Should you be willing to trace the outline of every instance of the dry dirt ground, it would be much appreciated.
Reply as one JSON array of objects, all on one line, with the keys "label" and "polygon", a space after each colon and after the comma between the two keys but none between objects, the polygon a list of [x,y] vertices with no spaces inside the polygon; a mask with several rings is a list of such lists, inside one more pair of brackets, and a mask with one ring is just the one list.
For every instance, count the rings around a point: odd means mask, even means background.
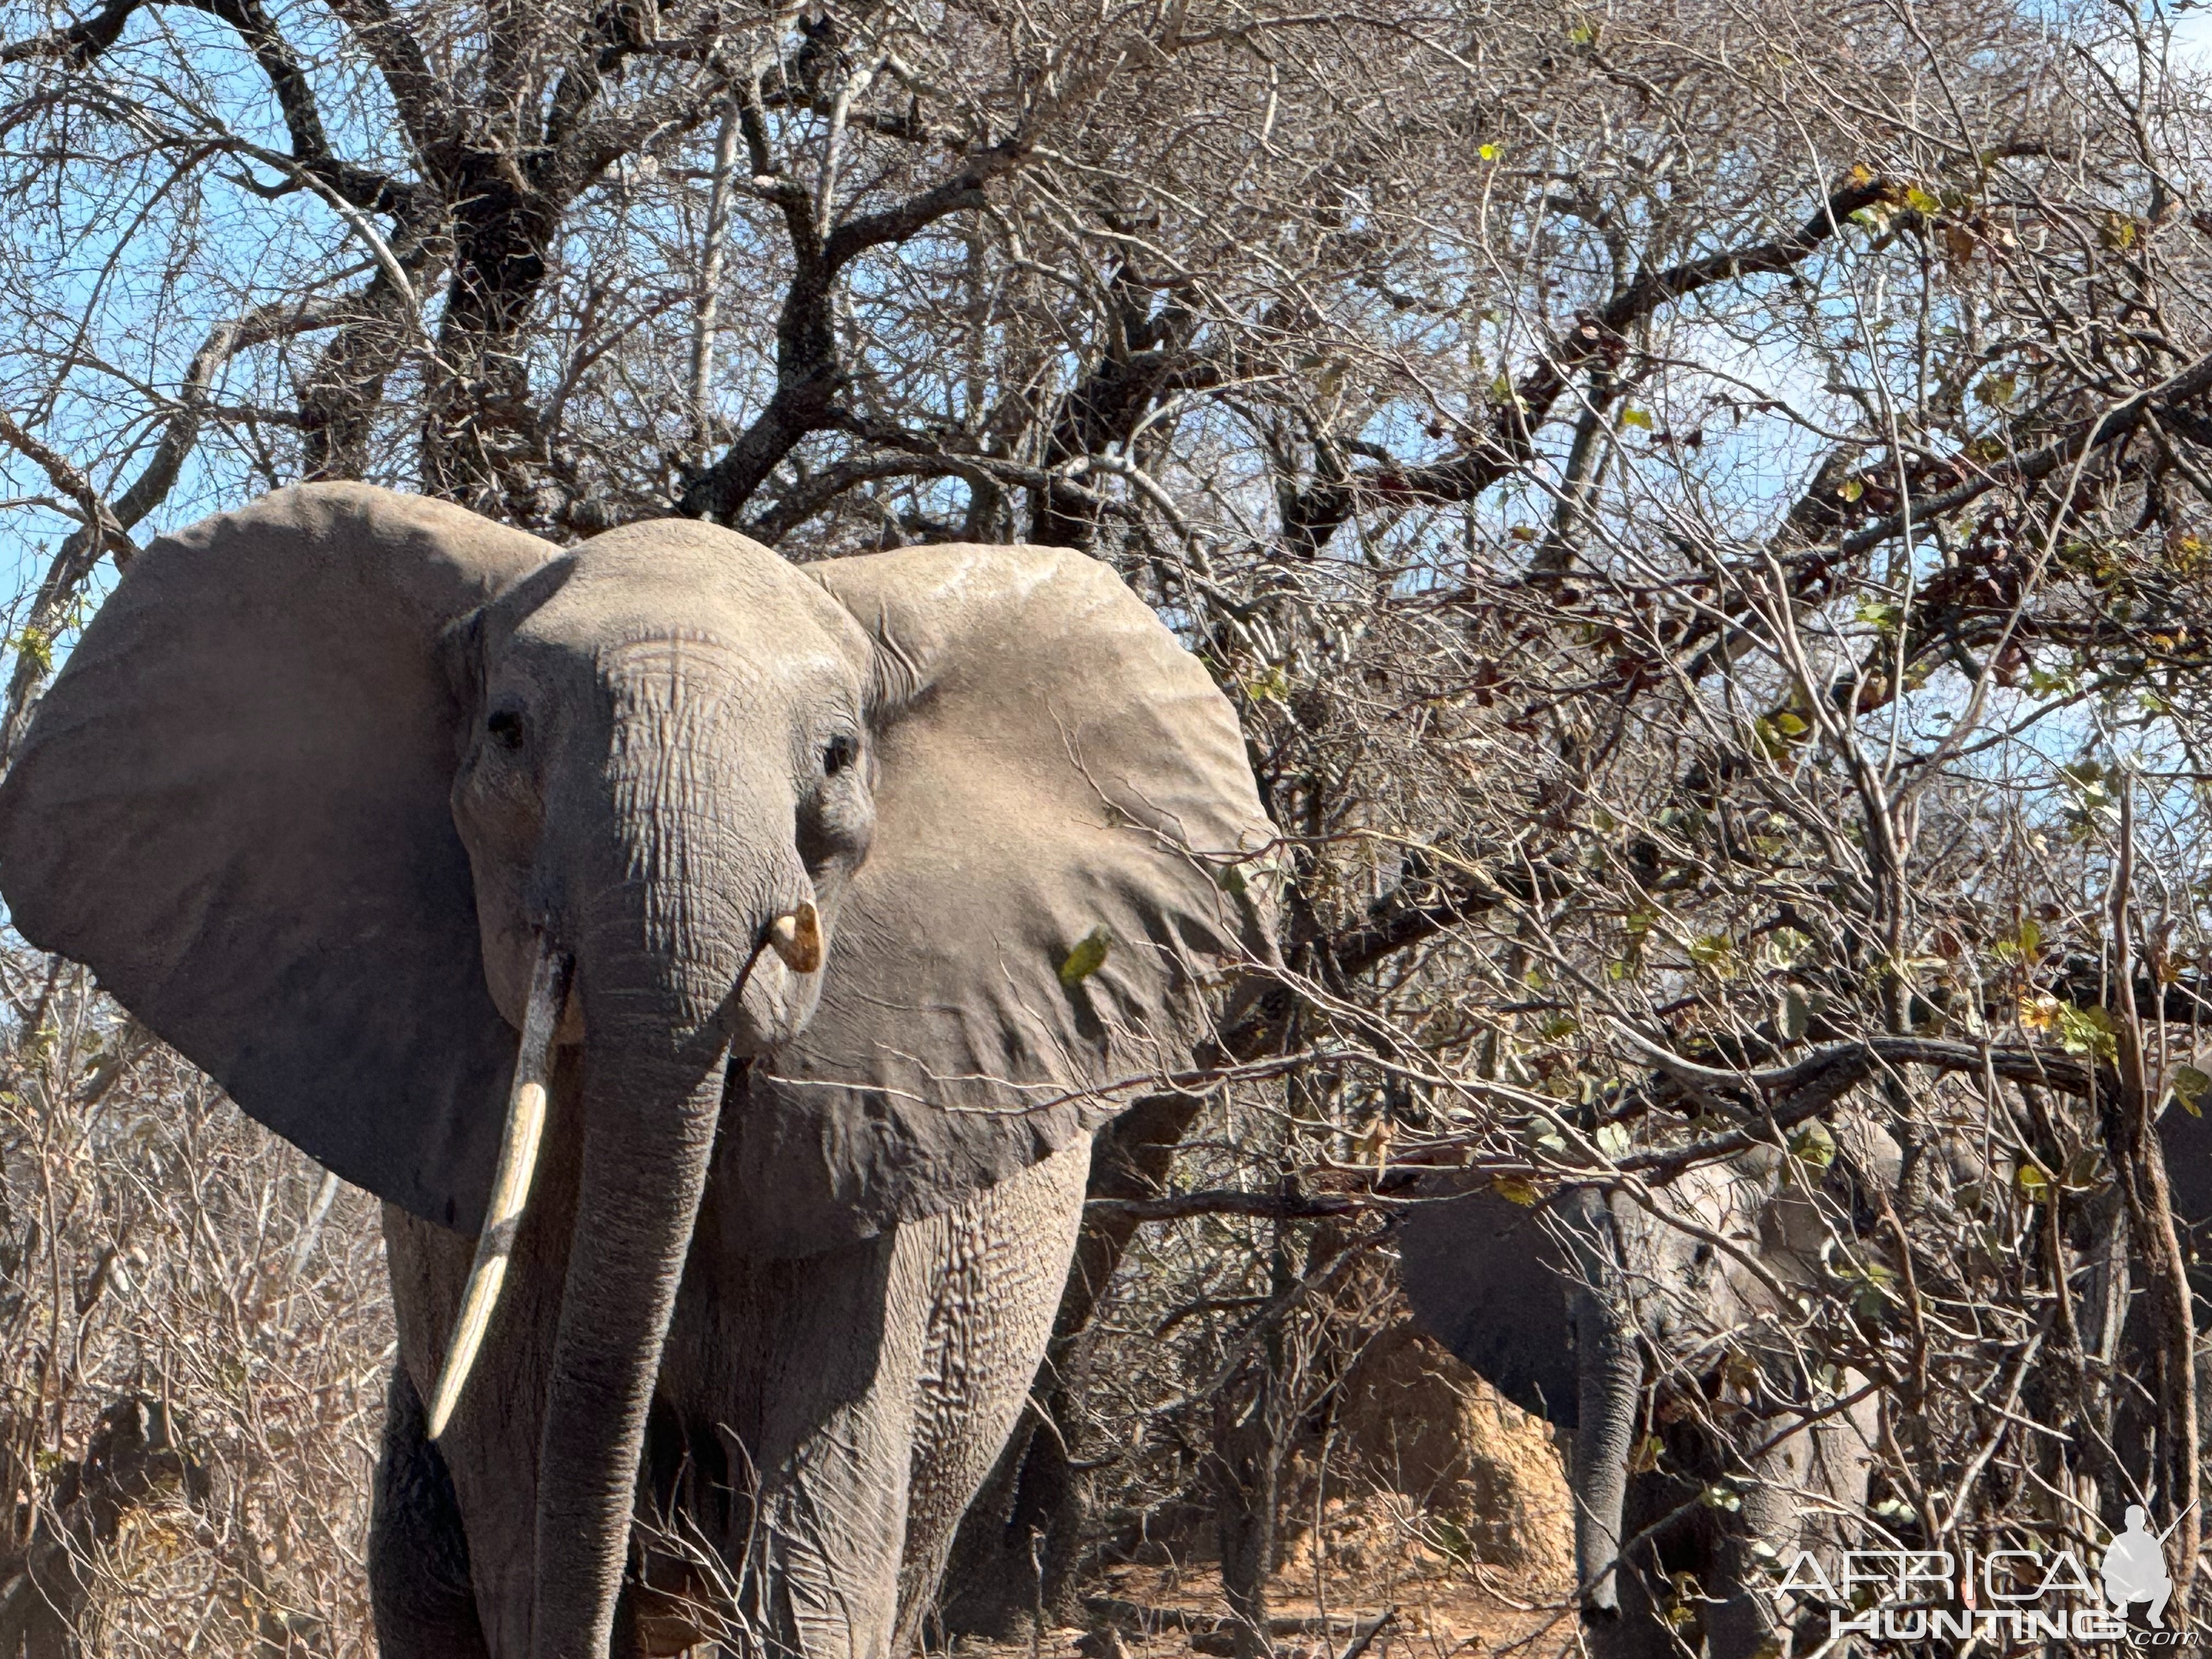
[{"label": "dry dirt ground", "polygon": [[[1570,1506],[1550,1429],[1505,1403],[1442,1350],[1406,1327],[1376,1343],[1348,1381],[1338,1429],[1352,1474],[1346,1492],[1308,1491],[1305,1520],[1291,1528],[1270,1595],[1271,1632],[1279,1659],[1466,1659],[1498,1654],[1538,1659],[1577,1651],[1576,1622],[1567,1613],[1572,1585]],[[1020,1645],[963,1644],[977,1659],[1168,1659],[1227,1654],[1230,1646],[1216,1559],[1202,1531],[1170,1563],[1114,1566],[1087,1589],[1090,1628],[1048,1628]]]}]

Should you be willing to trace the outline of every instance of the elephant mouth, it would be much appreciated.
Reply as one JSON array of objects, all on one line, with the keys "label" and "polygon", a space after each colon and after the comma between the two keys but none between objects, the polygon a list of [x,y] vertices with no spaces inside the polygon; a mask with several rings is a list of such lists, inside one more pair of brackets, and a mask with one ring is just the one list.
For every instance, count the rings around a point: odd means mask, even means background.
[{"label": "elephant mouth", "polygon": [[[491,1322],[525,1210],[542,1141],[556,1039],[561,1030],[574,967],[574,957],[541,933],[534,963],[490,1198],[454,1328],[428,1411],[428,1436],[437,1439],[451,1419]],[[811,1003],[799,981],[818,972],[826,954],[820,915],[811,900],[805,900],[773,920],[751,952],[726,1005],[724,1022],[734,1046],[747,1051],[769,1047],[768,1036],[795,1030]],[[775,961],[777,972],[757,975],[764,955]]]}]

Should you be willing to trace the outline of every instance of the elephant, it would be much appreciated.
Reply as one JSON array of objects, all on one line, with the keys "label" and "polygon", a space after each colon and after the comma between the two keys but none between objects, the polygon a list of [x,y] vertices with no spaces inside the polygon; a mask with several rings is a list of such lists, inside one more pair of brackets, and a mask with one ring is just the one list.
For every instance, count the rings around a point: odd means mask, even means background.
[{"label": "elephant", "polygon": [[2212,1218],[2212,1116],[2207,1116],[2202,1105],[2185,1105],[2177,1098],[2168,1101],[2156,1122],[2167,1179],[2170,1206],[2191,1272],[2193,1292],[2201,1298],[2212,1299],[2212,1253],[2202,1235]]},{"label": "elephant", "polygon": [[[2170,1211],[2186,1267],[2197,1344],[2195,1363],[2200,1456],[2212,1457],[2212,1341],[2205,1334],[2212,1327],[2212,1120],[2203,1100],[2185,1103],[2177,1096],[2169,1097],[2155,1122],[2167,1181]],[[2152,1451],[2155,1410],[2150,1393],[2135,1397],[2118,1429],[2122,1460],[2130,1467],[2154,1468]],[[2130,1271],[2124,1211],[2116,1196],[2112,1231],[2121,1248],[2106,1247],[2107,1274],[2118,1279],[2119,1301],[2126,1304]],[[2122,1345],[2141,1352],[2159,1340],[2149,1328],[2155,1318],[2148,1297],[2137,1297],[2123,1328]],[[2149,1364],[2136,1358],[2130,1366],[2138,1377],[2154,1375]]]},{"label": "elephant", "polygon": [[276,1133],[380,1200],[398,1333],[367,1567],[385,1659],[603,1659],[720,1642],[726,1651],[881,1659],[911,1644],[963,1510],[1012,1426],[1048,1336],[1080,1218],[1090,1136],[1127,1089],[1191,1062],[1229,991],[1272,959],[1263,852],[1271,839],[1234,713],[1204,668],[1106,565],[1067,550],[949,544],[796,565],[734,532],[686,520],[634,524],[564,549],[448,504],[353,483],[292,487],[155,541],[132,560],[42,700],[0,792],[0,888],[27,939],[88,965],[113,997]]},{"label": "elephant", "polygon": [[[1649,1191],[1649,1208],[1624,1188],[1567,1184],[1547,1197],[1462,1176],[1429,1178],[1399,1224],[1400,1268],[1415,1322],[1514,1403],[1547,1419],[1566,1437],[1583,1632],[1599,1659],[1649,1659],[1704,1649],[1717,1659],[1788,1651],[1792,1635],[1771,1590],[1771,1567],[1807,1547],[1824,1556],[1836,1547],[1838,1518],[1863,1507],[1876,1426],[1870,1397],[1844,1405],[1856,1383],[1846,1371],[1835,1390],[1840,1409],[1791,1431],[1765,1409],[1766,1380],[1788,1373],[1789,1358],[1773,1328],[1789,1286],[1817,1273],[1827,1229],[1802,1184],[1808,1166],[1757,1148],[1732,1159],[1694,1167]],[[1716,1419],[1763,1451],[1748,1468],[1711,1432]]]}]

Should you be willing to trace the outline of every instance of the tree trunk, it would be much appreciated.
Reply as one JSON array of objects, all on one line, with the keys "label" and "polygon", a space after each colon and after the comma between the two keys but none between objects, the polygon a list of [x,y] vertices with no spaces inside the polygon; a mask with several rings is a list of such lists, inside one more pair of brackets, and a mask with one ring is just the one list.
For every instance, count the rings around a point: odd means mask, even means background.
[{"label": "tree trunk", "polygon": [[546,252],[562,221],[564,205],[522,179],[511,158],[501,152],[471,152],[453,184],[456,218],[454,258],[421,430],[422,484],[426,492],[511,521],[530,518],[505,499],[517,471],[518,437],[534,444],[528,421],[528,367],[522,349],[524,325],[548,271]]},{"label": "tree trunk", "polygon": [[1275,1365],[1261,1356],[1249,1376],[1224,1387],[1215,1403],[1212,1449],[1206,1468],[1218,1499],[1223,1590],[1231,1616],[1234,1659],[1267,1659],[1269,1655],[1267,1584],[1274,1565],[1282,1437],[1277,1432],[1279,1382]]}]

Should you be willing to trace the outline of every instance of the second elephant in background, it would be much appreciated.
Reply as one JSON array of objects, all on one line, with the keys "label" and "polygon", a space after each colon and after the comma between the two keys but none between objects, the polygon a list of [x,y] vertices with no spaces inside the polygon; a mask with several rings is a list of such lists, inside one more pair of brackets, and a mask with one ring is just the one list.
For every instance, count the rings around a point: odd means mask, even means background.
[{"label": "second elephant in background", "polygon": [[[1863,1507],[1875,1422],[1871,1400],[1793,1428],[1813,1384],[1788,1341],[1796,1314],[1778,1293],[1818,1273],[1828,1230],[1802,1183],[1806,1165],[1785,1171],[1780,1153],[1759,1151],[1688,1170],[1640,1203],[1626,1192],[1574,1186],[1525,1206],[1476,1177],[1452,1177],[1405,1218],[1400,1237],[1403,1276],[1417,1322],[1512,1401],[1568,1431],[1584,1630],[1599,1659],[1648,1659],[1703,1648],[1717,1659],[1790,1650],[1791,1633],[1777,1608],[1769,1564],[1835,1543],[1840,1516]],[[1827,1377],[1828,1397],[1849,1393],[1853,1377]]]}]

